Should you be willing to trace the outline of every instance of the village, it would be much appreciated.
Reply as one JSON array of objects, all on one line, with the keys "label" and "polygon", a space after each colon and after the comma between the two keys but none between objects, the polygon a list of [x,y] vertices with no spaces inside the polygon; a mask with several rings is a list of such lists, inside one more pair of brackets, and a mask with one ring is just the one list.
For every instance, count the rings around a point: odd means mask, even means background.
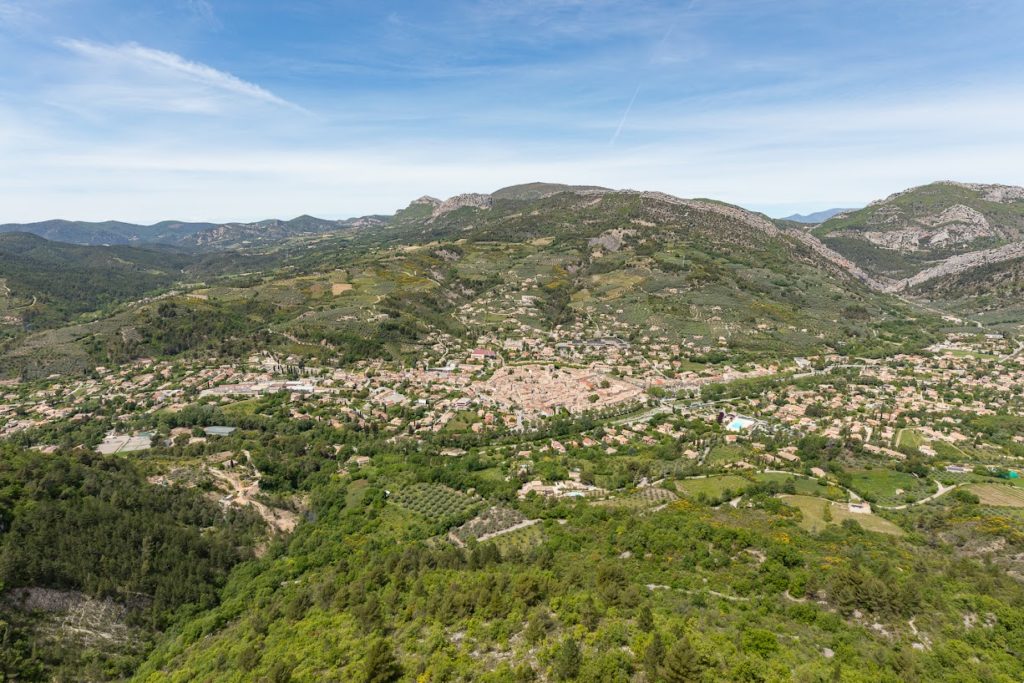
[{"label": "village", "polygon": [[[918,354],[901,354],[881,361],[830,355],[735,368],[725,363],[697,370],[672,368],[679,348],[643,338],[634,344],[609,337],[572,345],[558,339],[500,340],[487,335],[468,348],[445,347],[442,364],[431,358],[408,368],[375,360],[346,368],[319,367],[268,353],[252,355],[243,363],[208,366],[197,360],[157,361],[144,359],[119,369],[96,368],[91,379],[4,385],[0,407],[0,434],[47,453],[70,445],[58,435],[103,424],[103,431],[74,447],[138,458],[155,446],[180,444],[214,453],[236,428],[230,425],[187,425],[161,430],[159,419],[197,405],[223,409],[226,415],[262,397],[283,396],[287,420],[323,424],[342,436],[348,430],[374,430],[396,444],[409,443],[455,458],[470,449],[443,445],[466,434],[475,435],[480,452],[500,459],[503,477],[521,482],[518,496],[603,499],[669,478],[721,476],[728,473],[780,471],[839,484],[837,476],[817,457],[808,458],[802,439],[809,436],[855,446],[860,461],[906,470],[909,459],[921,473],[923,486],[890,491],[888,503],[912,502],[934,492],[934,473],[968,473],[980,465],[1016,473],[1024,452],[1024,435],[1014,432],[1005,443],[994,443],[977,420],[1024,412],[1024,361],[1015,342],[1000,336],[960,332]],[[577,433],[557,438],[534,438],[552,419],[589,420]],[[607,460],[631,461],[646,450],[671,453],[627,477]],[[371,458],[334,446],[346,471],[369,465]],[[851,492],[850,502],[860,511],[861,497]]]}]

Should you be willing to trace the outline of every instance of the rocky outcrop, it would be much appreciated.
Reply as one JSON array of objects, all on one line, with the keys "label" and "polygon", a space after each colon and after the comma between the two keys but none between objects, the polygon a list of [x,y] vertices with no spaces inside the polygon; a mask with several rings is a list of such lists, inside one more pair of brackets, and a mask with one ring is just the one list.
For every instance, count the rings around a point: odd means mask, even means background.
[{"label": "rocky outcrop", "polygon": [[1024,201],[1024,187],[1006,185],[994,184],[963,183],[954,181],[947,181],[948,184],[973,190],[982,193],[982,200],[998,203],[1011,203]]},{"label": "rocky outcrop", "polygon": [[665,193],[648,191],[639,193],[641,197],[675,205],[713,213],[741,222],[770,237],[774,237],[782,234],[778,227],[765,217],[732,205],[704,200],[694,199],[682,199]]},{"label": "rocky outcrop", "polygon": [[908,252],[926,249],[943,248],[969,244],[981,238],[1002,236],[999,231],[995,230],[981,212],[962,204],[954,204],[936,214],[913,218],[906,216],[899,207],[890,205],[881,207],[873,214],[870,225],[879,229],[862,232],[842,231],[838,235],[862,237],[874,245],[889,249]]},{"label": "rocky outcrop", "polygon": [[617,252],[621,247],[626,237],[633,235],[637,232],[631,229],[615,229],[604,232],[600,236],[588,239],[588,246],[602,248],[610,252]]},{"label": "rocky outcrop", "polygon": [[442,202],[434,208],[432,218],[436,218],[452,211],[466,207],[471,207],[479,209],[489,209],[493,203],[493,198],[489,194],[469,193],[454,196]]},{"label": "rocky outcrop", "polygon": [[915,288],[928,281],[940,277],[961,273],[977,267],[1024,257],[1024,242],[1018,242],[992,249],[976,251],[951,257],[940,264],[924,270],[911,277],[889,285],[886,290],[892,292],[902,292]]}]

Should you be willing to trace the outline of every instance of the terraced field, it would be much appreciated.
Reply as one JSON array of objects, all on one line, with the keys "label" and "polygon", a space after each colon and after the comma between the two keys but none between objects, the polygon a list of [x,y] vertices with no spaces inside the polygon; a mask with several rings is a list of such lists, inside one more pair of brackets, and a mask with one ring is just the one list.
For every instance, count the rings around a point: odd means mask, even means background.
[{"label": "terraced field", "polygon": [[978,496],[982,504],[1003,507],[1024,508],[1024,489],[1009,485],[990,483],[970,484],[964,488]]},{"label": "terraced field", "polygon": [[510,533],[519,528],[525,528],[530,522],[519,512],[510,508],[496,506],[488,509],[451,532],[452,536],[460,542],[465,543],[471,539],[484,540],[496,537],[505,533]]}]

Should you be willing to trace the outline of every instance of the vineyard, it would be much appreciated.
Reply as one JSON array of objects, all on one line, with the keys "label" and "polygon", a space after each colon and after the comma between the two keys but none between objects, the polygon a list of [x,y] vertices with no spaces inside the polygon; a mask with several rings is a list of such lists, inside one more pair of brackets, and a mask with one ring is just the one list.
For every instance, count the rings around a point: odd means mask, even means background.
[{"label": "vineyard", "polygon": [[466,494],[441,484],[418,483],[400,490],[393,495],[392,500],[402,507],[438,523],[445,522],[456,524],[475,512],[483,500],[478,496]]},{"label": "vineyard", "polygon": [[503,507],[491,507],[451,532],[452,539],[461,544],[467,543],[470,539],[485,540],[529,525],[529,521],[522,514],[515,510]]}]

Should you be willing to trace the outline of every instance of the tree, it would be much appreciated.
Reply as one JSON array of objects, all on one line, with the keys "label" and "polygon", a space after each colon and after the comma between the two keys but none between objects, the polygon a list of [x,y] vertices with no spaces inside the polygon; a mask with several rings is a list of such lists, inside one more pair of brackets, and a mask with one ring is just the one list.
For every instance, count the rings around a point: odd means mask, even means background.
[{"label": "tree", "polygon": [[371,646],[366,660],[363,679],[364,683],[390,683],[397,680],[402,675],[402,670],[396,658],[390,642],[384,638],[376,638]]},{"label": "tree", "polygon": [[654,627],[654,623],[652,611],[648,605],[643,605],[640,609],[637,618],[637,625],[640,630],[644,632],[648,632],[652,631]]},{"label": "tree", "polygon": [[577,643],[573,638],[566,638],[559,647],[555,657],[553,673],[556,680],[569,680],[573,679],[578,675],[582,662],[582,656]]},{"label": "tree", "polygon": [[643,659],[644,667],[647,673],[648,680],[652,681],[656,680],[665,654],[664,647],[660,634],[656,632],[653,636],[651,641],[646,648],[644,652]]},{"label": "tree", "polygon": [[688,638],[684,634],[672,647],[668,652],[660,669],[660,674],[665,683],[689,683],[699,678],[702,668],[697,654]]}]

